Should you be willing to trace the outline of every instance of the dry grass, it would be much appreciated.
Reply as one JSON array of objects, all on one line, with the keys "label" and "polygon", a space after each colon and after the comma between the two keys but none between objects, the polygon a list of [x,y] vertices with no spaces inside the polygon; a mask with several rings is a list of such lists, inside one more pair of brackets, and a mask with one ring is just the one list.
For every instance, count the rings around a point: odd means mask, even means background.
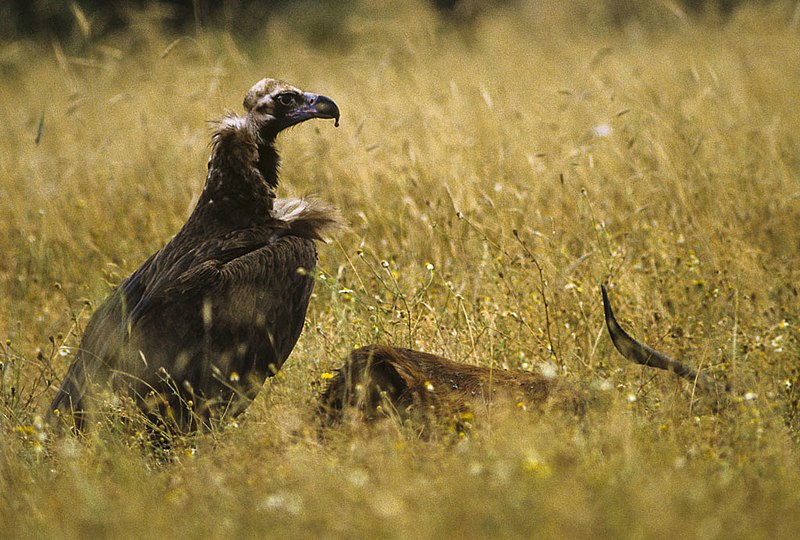
[{"label": "dry grass", "polygon": [[[741,12],[723,26],[654,13],[666,22],[612,30],[592,9],[568,14],[551,1],[486,18],[468,33],[446,27],[420,5],[390,10],[367,1],[341,26],[345,45],[318,50],[295,40],[288,20],[274,20],[255,43],[236,43],[225,33],[209,33],[175,42],[144,15],[130,32],[64,47],[33,43],[7,44],[0,55],[0,224],[0,288],[2,384],[0,388],[0,536],[163,536],[476,537],[788,537],[797,535],[800,479],[796,420],[800,353],[797,286],[800,275],[800,38],[789,3]],[[352,226],[320,249],[319,279],[303,335],[286,367],[238,422],[222,431],[177,443],[166,463],[140,448],[135,432],[111,421],[80,441],[43,442],[39,421],[93,307],[180,227],[203,184],[210,119],[240,104],[245,89],[267,74],[334,97],[343,111],[342,126],[306,123],[283,136],[283,195],[314,193],[340,207]],[[352,347],[376,342],[414,347],[469,363],[534,371],[546,364],[591,394],[595,405],[584,419],[490,408],[465,439],[446,430],[421,440],[414,426],[387,422],[370,429],[351,424],[320,438],[311,415],[320,387]],[[604,333],[598,283],[610,279],[618,315],[637,337],[700,368],[725,373],[739,398],[715,414],[708,400],[674,377],[625,364]],[[543,269],[550,325],[548,329],[534,256]],[[41,143],[34,143],[43,110]]]}]

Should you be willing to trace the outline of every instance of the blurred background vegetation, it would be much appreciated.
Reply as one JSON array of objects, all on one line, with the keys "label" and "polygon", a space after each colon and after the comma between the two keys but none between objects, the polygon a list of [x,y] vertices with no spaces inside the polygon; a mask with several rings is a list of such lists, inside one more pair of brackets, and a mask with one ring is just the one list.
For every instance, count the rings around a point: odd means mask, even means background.
[{"label": "blurred background vegetation", "polygon": [[[259,32],[273,17],[285,17],[294,22],[292,29],[312,40],[335,41],[347,38],[340,33],[348,17],[358,14],[358,2],[351,0],[328,1],[324,0],[125,0],[6,0],[0,7],[0,36],[8,40],[33,37],[67,40],[81,35],[101,37],[126,28],[143,16],[159,19],[170,30],[186,32],[200,26],[213,27],[246,36]],[[723,21],[736,9],[745,4],[767,4],[777,0],[605,0],[601,1],[577,0],[569,4],[568,10],[575,19],[590,24],[607,24],[616,28],[632,24],[663,24],[673,22],[674,16],[699,18],[709,21]],[[459,25],[472,23],[478,18],[499,10],[512,12],[530,3],[522,0],[429,0],[429,4],[443,20]],[[423,9],[419,16],[430,16]]]}]

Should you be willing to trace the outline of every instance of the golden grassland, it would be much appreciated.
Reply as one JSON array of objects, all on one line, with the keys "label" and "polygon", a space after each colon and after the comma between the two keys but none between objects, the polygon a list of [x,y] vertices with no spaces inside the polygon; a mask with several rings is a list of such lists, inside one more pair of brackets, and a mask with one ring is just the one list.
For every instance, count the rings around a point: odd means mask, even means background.
[{"label": "golden grassland", "polygon": [[[339,23],[340,39],[324,47],[296,37],[296,22],[275,17],[259,36],[243,42],[220,30],[180,37],[162,31],[146,12],[126,32],[97,39],[89,33],[72,44],[9,42],[0,53],[0,250],[0,362],[0,537],[61,536],[314,537],[791,537],[800,529],[797,389],[800,367],[798,292],[800,237],[800,34],[789,3],[741,11],[725,22],[692,21],[661,5],[660,20],[614,29],[589,8],[576,14],[548,1],[485,17],[467,31],[440,22],[424,3],[392,8],[366,2]],[[312,193],[340,207],[350,226],[321,247],[318,280],[303,335],[283,371],[268,384],[248,412],[223,430],[175,442],[169,459],[155,458],[136,433],[112,421],[79,440],[48,441],[40,420],[91,312],[118,283],[181,227],[202,187],[208,150],[209,120],[240,106],[246,88],[263,76],[279,77],[336,100],[343,112],[341,128],[319,121],[302,125],[281,136],[283,196]],[[418,348],[469,363],[519,370],[553,369],[592,396],[586,418],[488,406],[476,411],[466,436],[445,427],[422,438],[414,424],[347,425],[320,435],[312,413],[321,387],[352,347],[378,342]],[[623,324],[646,343],[731,382],[735,398],[722,403],[668,374],[630,365],[615,352],[603,328],[599,283],[606,281]]]}]

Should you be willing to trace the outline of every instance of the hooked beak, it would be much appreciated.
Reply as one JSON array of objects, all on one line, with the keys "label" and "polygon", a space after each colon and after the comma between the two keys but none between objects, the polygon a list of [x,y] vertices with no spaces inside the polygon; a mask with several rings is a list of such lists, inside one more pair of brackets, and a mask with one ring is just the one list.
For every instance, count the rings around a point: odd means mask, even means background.
[{"label": "hooked beak", "polygon": [[339,123],[340,113],[339,109],[335,102],[326,96],[309,93],[304,93],[304,102],[292,113],[288,117],[293,125],[312,118],[331,119],[335,119],[335,126],[338,127]]}]

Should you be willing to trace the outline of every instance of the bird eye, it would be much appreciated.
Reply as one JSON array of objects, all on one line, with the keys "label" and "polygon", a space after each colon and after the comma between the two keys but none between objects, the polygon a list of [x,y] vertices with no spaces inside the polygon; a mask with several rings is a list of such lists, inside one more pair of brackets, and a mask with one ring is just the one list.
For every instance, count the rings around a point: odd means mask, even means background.
[{"label": "bird eye", "polygon": [[278,102],[283,106],[289,106],[293,104],[294,100],[294,96],[290,94],[284,93],[285,94],[280,94],[277,98]]}]

